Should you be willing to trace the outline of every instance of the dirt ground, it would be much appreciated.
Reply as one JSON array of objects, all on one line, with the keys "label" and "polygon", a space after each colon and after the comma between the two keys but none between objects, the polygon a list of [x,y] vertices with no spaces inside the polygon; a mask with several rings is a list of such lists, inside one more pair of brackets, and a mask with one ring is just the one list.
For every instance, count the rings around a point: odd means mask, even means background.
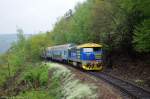
[{"label": "dirt ground", "polygon": [[71,70],[72,73],[76,75],[74,76],[78,79],[83,83],[92,84],[96,86],[97,88],[98,97],[100,97],[97,99],[130,99],[129,97],[122,94],[119,90],[114,88],[114,87],[107,83],[102,80],[95,78],[97,77],[91,76],[74,68],[69,66],[64,66]]}]

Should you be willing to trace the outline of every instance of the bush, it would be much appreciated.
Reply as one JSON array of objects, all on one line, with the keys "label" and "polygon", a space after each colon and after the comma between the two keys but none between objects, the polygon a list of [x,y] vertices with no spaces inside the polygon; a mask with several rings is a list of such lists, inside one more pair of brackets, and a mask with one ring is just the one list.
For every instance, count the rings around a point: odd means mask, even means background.
[{"label": "bush", "polygon": [[140,52],[150,52],[150,19],[146,19],[148,20],[144,20],[142,24],[136,27],[136,31],[135,29],[134,33],[135,37],[134,35],[134,41],[133,41],[135,49]]},{"label": "bush", "polygon": [[30,90],[32,91],[28,91],[24,93],[22,93],[19,95],[13,98],[16,99],[55,99],[51,97],[47,91],[40,91]]},{"label": "bush", "polygon": [[38,82],[39,86],[46,86],[48,81],[48,67],[46,66],[40,65],[42,66],[32,66],[28,67],[26,71],[22,74],[22,76],[19,81],[19,82],[24,80],[25,81],[31,84],[32,84],[32,86],[36,83],[34,82]]}]

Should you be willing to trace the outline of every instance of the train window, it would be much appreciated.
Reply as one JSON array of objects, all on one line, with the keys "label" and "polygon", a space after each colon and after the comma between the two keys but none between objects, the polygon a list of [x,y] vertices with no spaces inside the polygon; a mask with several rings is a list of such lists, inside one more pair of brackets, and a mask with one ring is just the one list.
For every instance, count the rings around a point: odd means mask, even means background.
[{"label": "train window", "polygon": [[93,48],[83,48],[83,52],[93,52]]},{"label": "train window", "polygon": [[96,47],[95,46],[94,51],[100,51],[102,49],[100,47]]},{"label": "train window", "polygon": [[64,51],[64,55],[68,54],[66,53],[68,52]]}]

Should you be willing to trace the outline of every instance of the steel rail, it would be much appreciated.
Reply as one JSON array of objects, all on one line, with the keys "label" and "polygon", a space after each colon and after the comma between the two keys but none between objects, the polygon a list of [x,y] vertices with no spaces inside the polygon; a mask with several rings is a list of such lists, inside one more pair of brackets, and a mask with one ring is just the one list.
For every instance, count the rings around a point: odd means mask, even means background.
[{"label": "steel rail", "polygon": [[102,79],[112,85],[118,88],[125,93],[129,94],[133,99],[150,99],[150,93],[149,91],[142,88],[138,86],[123,80],[116,77],[110,75],[106,73],[100,72],[102,73],[96,72],[89,72],[91,71],[88,72],[86,73],[94,76],[100,79]]}]

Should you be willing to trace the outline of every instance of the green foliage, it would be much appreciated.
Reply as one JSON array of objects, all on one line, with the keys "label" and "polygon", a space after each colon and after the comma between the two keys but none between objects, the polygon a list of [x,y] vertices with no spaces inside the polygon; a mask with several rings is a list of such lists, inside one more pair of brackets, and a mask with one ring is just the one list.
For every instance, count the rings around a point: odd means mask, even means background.
[{"label": "green foliage", "polygon": [[48,82],[48,67],[46,66],[40,65],[42,66],[32,66],[28,67],[26,71],[25,70],[21,77],[19,81],[24,81],[29,83],[32,84],[33,87],[36,81],[37,81],[40,87],[41,86],[46,86]]},{"label": "green foliage", "polygon": [[119,38],[118,43],[121,48],[127,51],[128,51],[132,50],[133,46],[133,44],[132,44],[134,32],[136,28],[134,28],[146,19],[148,19],[150,14],[149,9],[150,1],[148,0],[120,0],[119,4],[120,6],[119,8],[121,9],[123,13],[122,13],[124,16],[122,20],[120,20],[120,24],[117,26],[116,31],[120,34],[117,34],[118,38]]},{"label": "green foliage", "polygon": [[52,96],[51,97],[47,90],[43,90],[39,91],[32,90],[30,91],[26,91],[25,93],[21,93],[20,95],[13,97],[16,99],[56,99],[54,98]]},{"label": "green foliage", "polygon": [[[34,66],[32,66],[26,67],[26,68],[22,74],[20,79],[19,79],[17,83],[19,84],[20,83],[23,81],[24,83],[25,81],[27,85],[28,83],[29,88],[32,88],[27,90],[26,90],[15,97],[16,98],[20,98],[18,97],[25,99],[31,97],[29,98],[36,99],[44,99],[42,98],[51,99],[59,99],[61,98],[61,94],[60,92],[61,88],[60,85],[61,85],[60,81],[60,77],[55,77],[55,76],[50,79],[49,75],[48,74],[49,70],[49,66],[42,64],[34,64]],[[50,80],[51,82],[48,85],[48,83]],[[51,72],[54,72],[52,69]]]},{"label": "green foliage", "polygon": [[[17,33],[18,38],[17,42],[14,42],[11,47],[8,51],[8,52],[4,54],[4,55],[0,57],[1,62],[0,63],[0,74],[2,74],[4,75],[0,77],[0,84],[1,86],[6,79],[7,78],[14,76],[16,72],[19,68],[23,68],[27,66],[28,66],[29,63],[33,63],[39,61],[40,61],[42,53],[45,49],[45,47],[50,46],[51,44],[51,42],[49,38],[49,33],[42,34],[42,33],[35,35],[31,36],[27,38],[24,36],[23,31],[24,30],[20,29],[17,30],[18,34]],[[39,78],[42,79],[44,78]]]},{"label": "green foliage", "polygon": [[6,66],[5,62],[6,64],[6,56],[4,55],[0,55],[0,76],[1,74],[0,79],[0,87],[4,82],[6,78],[7,78],[9,74],[8,70],[8,66]]},{"label": "green foliage", "polygon": [[[53,44],[59,44],[70,43],[70,42],[79,44],[82,43],[93,42],[98,43],[102,43],[107,46],[111,46],[108,44],[112,43],[113,46],[118,46],[116,42],[117,37],[114,37],[117,35],[116,30],[117,26],[121,23],[118,22],[123,19],[124,15],[122,11],[118,8],[119,4],[119,2],[113,1],[113,2],[109,0],[104,1],[100,0],[96,0],[90,1],[92,0],[86,0],[88,1],[82,4],[78,4],[75,8],[75,12],[73,14],[66,18],[66,16],[64,16],[59,20],[55,26],[53,31],[52,32],[52,37],[55,38],[51,40],[55,43]],[[111,41],[109,37],[108,38],[109,33],[111,33],[111,37],[113,37]],[[111,47],[107,47],[110,49],[111,49]]]},{"label": "green foliage", "polygon": [[150,10],[149,12],[150,5],[150,1],[148,0],[118,0],[114,1],[110,0],[88,0],[82,4],[77,4],[74,11],[68,16],[63,16],[56,24],[51,34],[53,44],[76,43],[78,43],[77,44],[90,42],[103,43],[108,51],[115,50],[119,50],[128,51],[132,50],[133,44],[132,44],[134,32],[137,26],[146,19],[149,19],[150,15]]},{"label": "green foliage", "polygon": [[8,52],[0,57],[1,62],[0,67],[1,72],[0,72],[2,75],[0,78],[0,85],[2,85],[5,80],[10,77],[14,76],[16,72],[21,66],[25,65],[25,50],[24,48],[26,39],[25,38],[23,34],[23,31],[19,29],[18,32],[19,32],[18,35],[18,40],[15,44],[14,42],[12,46],[8,51]]},{"label": "green foliage", "polygon": [[64,16],[55,24],[55,27],[53,31],[52,32],[52,37],[54,44],[62,44],[70,42],[75,43],[81,43],[85,42],[89,40],[87,37],[87,34],[89,34],[90,24],[91,19],[92,19],[90,11],[91,11],[91,4],[89,2],[82,4],[83,5],[79,4],[77,5],[75,11],[77,11],[68,17]]},{"label": "green foliage", "polygon": [[2,86],[9,74],[8,72],[8,68],[6,66],[2,65],[0,65],[0,69],[1,67],[0,72],[0,76],[1,74],[0,79],[0,86]]},{"label": "green foliage", "polygon": [[40,57],[47,46],[50,46],[51,43],[50,40],[47,35],[49,34],[39,34],[37,35],[32,36],[27,40],[27,44],[26,49],[28,57],[27,55],[28,62],[29,60],[32,61],[36,61],[40,59]]},{"label": "green foliage", "polygon": [[[61,88],[61,84],[60,79],[61,76],[58,77],[50,75],[51,76],[53,77],[51,78],[49,77],[48,72],[53,72],[55,72],[52,69],[49,71],[49,69],[51,66],[50,67],[46,65],[37,64],[37,65],[27,67],[23,73],[22,74],[20,80],[19,78],[18,84],[22,82],[23,81],[27,83],[32,89],[28,90],[24,91],[26,92],[21,93],[16,97],[20,97],[25,98],[29,97],[33,99],[44,99],[42,98],[51,99],[59,99],[61,98],[61,94],[60,92]],[[49,80],[50,82],[48,86],[48,84]],[[35,90],[38,89],[38,91]],[[36,95],[37,94],[39,95]]]},{"label": "green foliage", "polygon": [[144,20],[141,25],[138,25],[135,30],[134,33],[135,36],[134,37],[133,43],[135,44],[135,49],[140,52],[150,52],[150,19],[146,20]]}]

